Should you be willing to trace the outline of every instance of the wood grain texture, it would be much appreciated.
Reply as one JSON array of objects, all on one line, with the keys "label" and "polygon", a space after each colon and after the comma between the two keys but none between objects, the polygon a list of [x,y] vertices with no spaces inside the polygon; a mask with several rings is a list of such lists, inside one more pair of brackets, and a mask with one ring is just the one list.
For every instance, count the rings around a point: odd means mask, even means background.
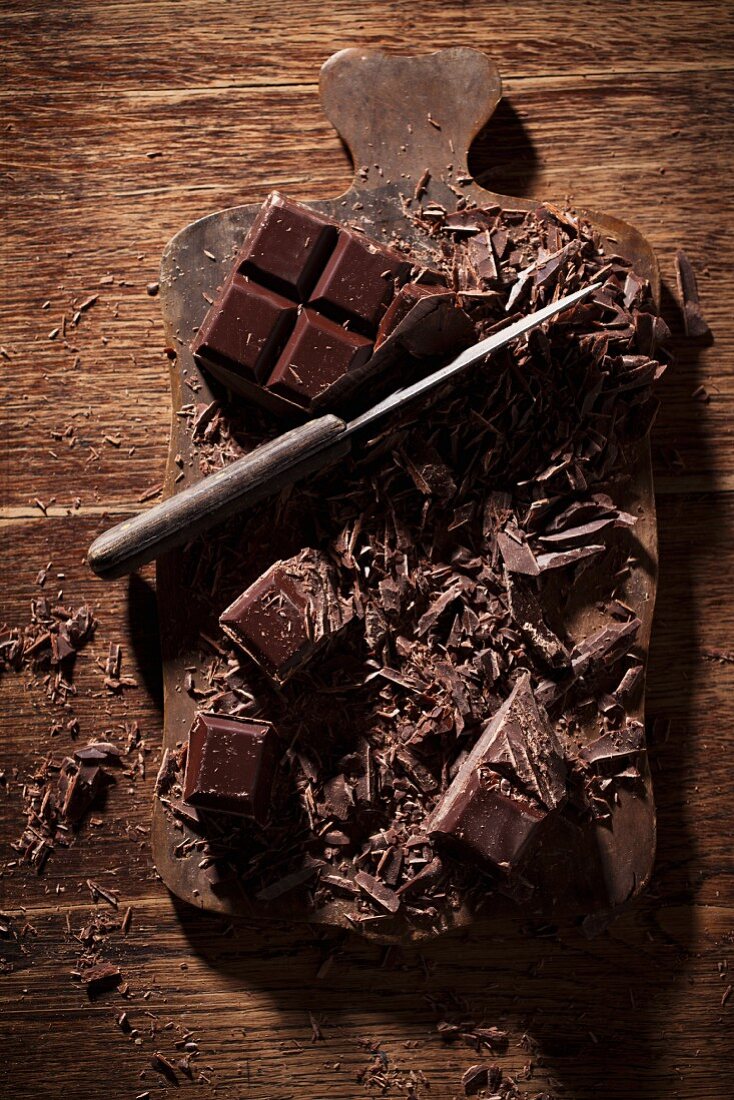
[{"label": "wood grain texture", "polygon": [[[4,5],[3,165],[6,196],[1,344],[6,348],[2,455],[2,618],[24,623],[37,569],[52,559],[70,604],[85,596],[99,605],[100,632],[78,668],[76,709],[85,738],[137,718],[149,746],[147,778],[113,786],[99,827],[86,827],[70,850],[56,853],[40,878],[21,868],[0,877],[0,909],[15,913],[20,942],[0,940],[3,961],[0,1072],[16,1097],[57,1097],[60,1087],[83,1100],[161,1092],[166,1082],[148,1066],[154,1050],[170,1055],[186,1027],[201,1041],[196,1096],[266,1099],[376,1096],[355,1078],[372,1060],[359,1038],[376,1041],[400,1073],[421,1066],[437,1100],[461,1095],[460,1073],[477,1058],[467,1046],[441,1044],[426,996],[448,988],[468,998],[472,1015],[510,1031],[509,1053],[496,1059],[510,1073],[531,1059],[519,1044],[524,1033],[539,1044],[529,1095],[547,1088],[567,1097],[719,1098],[731,1094],[731,1005],[718,964],[732,964],[731,741],[734,665],[711,659],[706,651],[734,649],[731,583],[734,526],[733,371],[729,277],[732,244],[720,234],[730,215],[734,19],[728,3],[520,4],[488,3],[306,3],[274,16],[267,4],[69,3],[52,7],[35,1]],[[214,209],[259,200],[272,185],[305,199],[341,193],[352,176],[345,153],[318,108],[316,79],[324,57],[346,44],[419,51],[467,44],[490,51],[505,76],[505,106],[474,146],[469,166],[487,187],[512,194],[575,196],[634,223],[654,244],[668,289],[674,288],[673,251],[682,245],[692,258],[715,344],[703,350],[683,342],[672,296],[664,304],[678,338],[678,364],[661,386],[662,410],[654,435],[661,571],[647,692],[660,840],[653,888],[620,923],[596,941],[528,938],[510,923],[383,960],[380,950],[347,938],[327,975],[315,977],[331,947],[317,937],[226,935],[221,923],[175,909],[154,875],[146,833],[161,721],[154,611],[146,586],[98,582],[81,565],[85,548],[113,517],[139,510],[138,497],[163,478],[170,408],[159,304],[147,295],[165,243],[182,225]],[[21,827],[20,785],[40,755],[70,747],[68,737],[49,738],[53,713],[41,689],[11,675],[0,686],[2,852]],[[104,949],[130,980],[132,1001],[108,993],[92,1005],[69,976],[80,947],[70,936],[90,917],[87,879],[115,883],[135,911],[127,938],[113,933]],[[123,643],[125,669],[141,683],[121,698],[107,697],[93,656],[104,657],[109,639]],[[77,353],[47,335],[93,293],[101,295],[67,339]],[[125,1008],[144,1039],[140,1048],[116,1026],[113,1017]],[[324,1042],[312,1043],[308,1010],[324,1017]],[[75,424],[76,445],[50,437]],[[690,397],[700,384],[711,394],[708,404]]]}]

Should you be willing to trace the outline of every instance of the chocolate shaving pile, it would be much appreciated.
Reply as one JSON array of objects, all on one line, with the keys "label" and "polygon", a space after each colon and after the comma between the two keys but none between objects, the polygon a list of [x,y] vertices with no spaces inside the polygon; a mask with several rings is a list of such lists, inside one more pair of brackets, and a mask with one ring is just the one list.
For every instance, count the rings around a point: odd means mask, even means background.
[{"label": "chocolate shaving pile", "polygon": [[[482,339],[515,318],[598,279],[603,285],[592,295],[393,421],[341,466],[188,549],[183,582],[192,596],[202,658],[184,684],[199,709],[266,718],[279,732],[284,752],[266,826],[193,811],[181,799],[182,754],[168,756],[158,794],[183,833],[175,855],[198,860],[213,889],[237,889],[264,902],[296,895],[307,912],[337,901],[354,927],[404,925],[439,930],[449,910],[482,904],[499,879],[494,864],[460,857],[426,829],[489,723],[523,678],[533,707],[547,709],[558,767],[550,786],[517,744],[503,756],[504,779],[540,807],[583,831],[613,806],[618,783],[630,783],[644,743],[609,768],[577,754],[584,737],[635,739],[625,709],[639,698],[643,667],[635,649],[640,622],[625,603],[625,583],[635,563],[635,516],[622,507],[639,451],[658,409],[652,388],[662,373],[667,327],[657,315],[649,285],[580,218],[547,204],[532,212],[466,208],[450,215],[432,203],[415,216],[430,255]],[[354,620],[278,690],[245,653],[220,633],[217,616],[271,564],[304,550],[327,562],[339,599],[354,609]],[[235,404],[184,408],[203,472],[215,470],[272,433],[259,411]],[[580,636],[573,625],[581,608],[595,608],[595,627]],[[522,883],[533,885],[530,868],[521,868]]]}]

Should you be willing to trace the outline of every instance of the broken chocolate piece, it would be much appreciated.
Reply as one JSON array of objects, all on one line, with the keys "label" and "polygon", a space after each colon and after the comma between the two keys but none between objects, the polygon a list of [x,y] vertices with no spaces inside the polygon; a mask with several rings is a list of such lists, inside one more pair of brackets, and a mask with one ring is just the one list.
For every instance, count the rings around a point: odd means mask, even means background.
[{"label": "broken chocolate piece", "polygon": [[641,723],[631,719],[623,728],[606,732],[585,746],[579,753],[579,758],[589,765],[599,774],[609,776],[617,775],[635,761],[644,749],[644,730]]},{"label": "broken chocolate piece", "polygon": [[395,891],[373,876],[363,872],[358,872],[355,876],[355,883],[368,897],[389,913],[396,913],[400,907],[401,900]]},{"label": "broken chocolate piece", "polygon": [[260,665],[276,683],[282,684],[308,661],[320,646],[349,623],[354,613],[353,600],[341,596],[337,589],[334,571],[328,559],[318,551],[306,549],[289,560],[277,562],[222,613],[220,623],[224,631]]},{"label": "broken chocolate piece", "polygon": [[406,324],[397,336],[399,346],[416,359],[456,354],[473,343],[476,338],[474,326],[468,315],[459,307],[456,295],[441,286],[416,283],[408,283],[402,287],[389,306],[379,327],[375,343],[376,350],[410,316],[416,304],[430,299],[431,308],[415,325]]},{"label": "broken chocolate piece", "polygon": [[566,769],[562,754],[547,718],[535,701],[527,673],[516,685],[511,695],[486,727],[446,792],[426,821],[425,828],[432,835],[452,843],[503,870],[513,869],[525,854],[539,827],[550,811],[561,805],[566,795]]},{"label": "broken chocolate piece", "polygon": [[676,254],[676,268],[677,280],[682,302],[685,335],[694,339],[704,339],[711,336],[711,330],[704,318],[701,309],[694,269],[685,253],[680,249]]},{"label": "broken chocolate piece", "polygon": [[517,574],[505,570],[505,580],[507,584],[510,612],[527,643],[540,660],[552,668],[562,668],[570,665],[570,654],[561,641],[551,630],[545,621],[540,603],[531,588],[531,582]]},{"label": "broken chocolate piece", "polygon": [[183,792],[185,801],[198,808],[251,817],[261,824],[266,821],[277,760],[277,738],[271,725],[265,722],[205,712],[198,713],[190,730]]}]

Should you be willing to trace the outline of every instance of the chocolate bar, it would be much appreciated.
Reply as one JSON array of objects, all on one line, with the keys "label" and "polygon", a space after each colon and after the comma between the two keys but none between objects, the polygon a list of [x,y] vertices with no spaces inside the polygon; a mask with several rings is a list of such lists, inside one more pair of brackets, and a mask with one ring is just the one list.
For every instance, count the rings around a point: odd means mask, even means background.
[{"label": "chocolate bar", "polygon": [[504,871],[510,871],[521,861],[549,813],[559,807],[566,798],[566,768],[562,753],[545,714],[536,703],[529,677],[526,673],[518,682],[507,700],[486,727],[445,793],[425,823],[425,829],[431,835]]},{"label": "chocolate bar", "polygon": [[269,723],[201,711],[196,716],[189,735],[183,791],[184,801],[195,807],[253,818],[262,825],[266,820],[277,761],[277,736]]},{"label": "chocolate bar", "polygon": [[316,550],[306,549],[290,560],[276,562],[221,614],[220,623],[224,631],[261,666],[277,684],[281,684],[302,667],[331,636],[347,625],[354,615],[352,600],[341,596],[337,590],[333,568],[327,558]]},{"label": "chocolate bar", "polygon": [[411,263],[399,253],[274,192],[259,211],[230,274],[191,346],[195,357],[231,388],[279,412],[308,411],[327,402],[338,383],[359,374],[371,358],[379,324],[394,294],[411,276]]}]

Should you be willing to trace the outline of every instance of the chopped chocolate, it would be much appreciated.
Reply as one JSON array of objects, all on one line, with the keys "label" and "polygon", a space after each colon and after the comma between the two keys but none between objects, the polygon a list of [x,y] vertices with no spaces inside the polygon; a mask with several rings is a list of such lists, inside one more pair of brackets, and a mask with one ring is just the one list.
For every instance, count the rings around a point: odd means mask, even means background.
[{"label": "chopped chocolate", "polygon": [[198,713],[190,730],[183,791],[185,801],[198,808],[252,817],[262,825],[267,817],[277,758],[277,737],[270,723],[209,713]]},{"label": "chopped chocolate", "polygon": [[[371,359],[379,325],[396,290],[411,277],[411,263],[403,255],[274,192],[263,205],[218,296],[198,332],[191,348],[199,361],[232,388],[282,414],[314,409],[328,401],[348,377],[354,385]],[[463,332],[469,343],[474,328],[466,317],[463,328],[444,314],[444,343],[456,332]],[[448,313],[461,315],[454,300]],[[432,326],[438,335],[442,326]]]},{"label": "chopped chocolate", "polygon": [[553,668],[564,668],[570,664],[570,654],[562,642],[551,630],[546,623],[541,606],[528,581],[519,574],[513,574],[506,570],[505,577],[509,600],[510,613],[529,646],[542,662]]},{"label": "chopped chocolate", "polygon": [[572,656],[572,667],[576,676],[584,676],[593,666],[608,665],[626,653],[636,636],[640,626],[640,620],[635,617],[627,622],[610,622],[581,641],[574,649]]},{"label": "chopped chocolate", "polygon": [[334,571],[328,559],[318,551],[306,549],[290,560],[277,562],[222,613],[220,623],[224,631],[242,648],[280,685],[308,662],[318,648],[350,622],[354,613],[352,600],[341,596],[337,589]]},{"label": "chopped chocolate", "polygon": [[100,963],[82,972],[82,981],[86,986],[90,997],[115,987],[119,985],[122,977],[119,966],[109,963]]},{"label": "chopped chocolate", "polygon": [[682,301],[685,335],[694,339],[705,339],[711,337],[711,331],[702,314],[694,269],[685,253],[680,249],[676,254],[676,270],[678,286]]},{"label": "chopped chocolate", "polygon": [[591,742],[580,751],[579,758],[603,775],[616,775],[635,760],[644,749],[644,731],[641,723],[631,720],[623,728],[608,731]]},{"label": "chopped chocolate", "polygon": [[548,813],[562,804],[566,794],[566,771],[562,753],[545,715],[535,702],[529,678],[526,674],[517,684],[510,696],[486,727],[449,787],[425,823],[426,830],[432,835],[451,842],[503,870],[511,870],[520,861]]},{"label": "chopped chocolate", "polygon": [[[489,909],[488,893],[497,888],[539,911],[575,895],[608,901],[607,886],[594,887],[570,850],[577,842],[600,851],[601,874],[610,870],[601,842],[619,845],[615,819],[625,797],[639,797],[642,756],[621,751],[645,670],[634,650],[638,548],[629,533],[637,517],[623,510],[637,448],[655,417],[654,388],[664,368],[666,327],[656,315],[650,285],[580,217],[547,205],[528,211],[473,207],[470,200],[458,211],[417,203],[408,209],[424,269],[404,278],[386,263],[361,307],[351,289],[360,274],[348,255],[359,251],[349,235],[343,281],[328,262],[345,229],[309,212],[291,226],[296,261],[255,233],[235,278],[283,299],[294,312],[282,346],[334,336],[347,374],[332,382],[322,355],[325,387],[316,400],[334,401],[349,375],[372,379],[383,354],[398,349],[384,390],[427,368],[419,362],[500,331],[512,318],[597,279],[602,284],[594,295],[385,424],[339,465],[239,522],[223,525],[215,539],[197,541],[184,555],[196,598],[222,621],[225,638],[199,623],[191,636],[206,654],[182,674],[182,685],[202,709],[241,720],[272,720],[284,747],[271,797],[274,810],[257,830],[247,817],[213,815],[181,799],[183,754],[172,749],[156,790],[175,831],[177,858],[196,860],[202,888],[230,889],[279,913],[301,910],[365,929],[429,933],[452,925],[456,914]],[[224,398],[181,408],[202,474],[212,473],[271,435],[250,410]],[[239,379],[289,408],[309,397],[296,354],[281,351],[259,380]],[[43,607],[30,644],[52,657],[53,614]],[[568,802],[564,761],[555,728],[572,763]],[[0,652],[14,653],[18,637],[0,637]],[[42,842],[28,835],[28,850],[43,859]],[[273,371],[292,394],[271,392]],[[350,233],[365,243],[356,209]],[[360,366],[362,342],[377,348]],[[273,225],[288,208],[273,202]],[[235,600],[249,577],[260,578]]]},{"label": "chopped chocolate", "polygon": [[391,913],[396,913],[400,907],[401,899],[394,891],[378,879],[371,875],[364,872],[360,872],[355,875],[355,883],[364,893],[380,907]]}]

